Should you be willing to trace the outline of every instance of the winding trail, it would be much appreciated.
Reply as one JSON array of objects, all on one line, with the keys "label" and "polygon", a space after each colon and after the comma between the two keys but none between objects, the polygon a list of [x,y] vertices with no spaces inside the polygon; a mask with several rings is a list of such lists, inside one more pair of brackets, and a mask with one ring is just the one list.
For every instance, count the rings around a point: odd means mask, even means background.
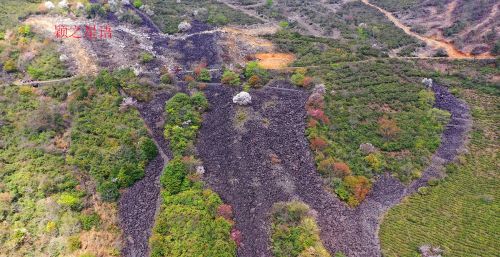
[{"label": "winding trail", "polygon": [[436,49],[440,48],[445,49],[449,57],[460,59],[469,59],[473,58],[475,59],[492,58],[491,54],[486,53],[479,55],[473,55],[470,53],[466,53],[459,50],[451,43],[439,38],[435,37],[429,37],[420,35],[412,31],[410,27],[404,24],[396,17],[390,12],[380,7],[369,2],[369,0],[360,0],[365,4],[376,9],[382,13],[397,27],[403,30],[405,33],[422,41]]},{"label": "winding trail", "polygon": [[[316,211],[323,243],[332,254],[340,250],[350,256],[381,256],[378,232],[381,216],[391,207],[400,202],[402,198],[414,192],[433,178],[442,176],[441,171],[444,165],[452,161],[464,146],[471,123],[468,107],[462,102],[449,93],[445,87],[435,85],[436,107],[449,111],[453,115],[442,136],[442,142],[422,177],[407,186],[387,174],[379,177],[367,199],[357,209],[352,209],[324,189],[322,180],[315,168],[314,160],[307,140],[304,136],[306,113],[303,107],[308,96],[308,92],[299,90],[273,90],[291,88],[287,82],[277,81],[268,87],[250,92],[254,96],[252,104],[246,107],[238,107],[231,103],[231,97],[236,93],[235,89],[209,84],[206,93],[212,108],[205,116],[197,147],[206,169],[206,179],[210,187],[220,194],[223,200],[234,207],[236,226],[243,234],[243,243],[238,250],[238,257],[252,257],[271,256],[269,241],[269,216],[271,206],[276,202],[298,199],[303,201]],[[243,111],[247,120],[241,129],[235,129],[233,117]],[[278,156],[280,163],[271,163],[270,154]]]}]

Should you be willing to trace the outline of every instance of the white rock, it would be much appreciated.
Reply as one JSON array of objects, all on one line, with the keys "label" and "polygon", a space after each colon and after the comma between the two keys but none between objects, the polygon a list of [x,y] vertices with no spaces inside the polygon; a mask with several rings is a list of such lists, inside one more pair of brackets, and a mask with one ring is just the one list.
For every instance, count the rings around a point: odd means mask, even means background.
[{"label": "white rock", "polygon": [[241,92],[234,96],[233,99],[233,103],[235,103],[239,105],[247,105],[251,103],[251,97],[249,93],[247,92]]},{"label": "white rock", "polygon": [[80,2],[77,2],[76,4],[76,8],[79,9],[84,9],[84,5]]},{"label": "white rock", "polygon": [[125,5],[130,5],[130,1],[128,0],[121,0],[122,4]]},{"label": "white rock", "polygon": [[69,7],[67,0],[63,0],[59,2],[58,5],[59,8],[63,8],[64,9]]},{"label": "white rock", "polygon": [[186,21],[181,22],[178,26],[178,30],[182,32],[189,30],[192,27],[190,23]]},{"label": "white rock", "polygon": [[51,1],[46,1],[44,4],[45,8],[47,8],[49,10],[53,9],[55,6]]},{"label": "white rock", "polygon": [[63,62],[67,61],[69,59],[67,55],[63,54],[61,56],[60,54],[59,60]]},{"label": "white rock", "polygon": [[425,78],[422,80],[422,84],[423,84],[429,88],[432,88],[433,82],[433,80],[429,78]]},{"label": "white rock", "polygon": [[196,169],[196,174],[201,175],[203,175],[205,172],[205,170],[203,166],[197,166]]},{"label": "white rock", "polygon": [[326,86],[323,84],[319,84],[315,85],[315,86],[313,90],[313,93],[317,93],[323,95],[326,93]]}]

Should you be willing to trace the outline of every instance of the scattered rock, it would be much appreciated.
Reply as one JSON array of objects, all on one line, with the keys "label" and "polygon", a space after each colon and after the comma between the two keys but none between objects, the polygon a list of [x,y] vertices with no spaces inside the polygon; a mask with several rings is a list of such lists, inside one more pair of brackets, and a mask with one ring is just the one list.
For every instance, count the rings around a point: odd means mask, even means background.
[{"label": "scattered rock", "polygon": [[59,59],[61,62],[65,62],[65,61],[69,60],[68,56],[64,54],[63,54],[61,55],[60,55]]},{"label": "scattered rock", "polygon": [[53,9],[54,7],[55,9],[55,5],[50,1],[46,1],[44,4],[45,8],[49,10]]},{"label": "scattered rock", "polygon": [[130,5],[130,1],[128,0],[121,0],[123,6],[124,5]]},{"label": "scattered rock", "polygon": [[419,247],[419,251],[420,251],[422,257],[441,257],[443,252],[443,250],[438,247],[433,247],[429,245],[423,245]]},{"label": "scattered rock", "polygon": [[192,27],[190,23],[186,21],[181,22],[178,26],[178,30],[182,32],[184,32],[190,29],[192,28],[190,27]]},{"label": "scattered rock", "polygon": [[61,8],[65,9],[69,7],[67,0],[63,0],[58,3],[58,7]]},{"label": "scattered rock", "polygon": [[251,103],[251,97],[249,93],[245,92],[241,92],[232,98],[234,104],[235,103],[239,105],[247,105]]},{"label": "scattered rock", "polygon": [[76,9],[84,9],[84,5],[80,2],[77,2],[76,5]]},{"label": "scattered rock", "polygon": [[137,105],[137,101],[131,97],[127,97],[123,99],[121,104],[120,105],[120,111],[125,111],[123,110],[129,109],[127,108],[131,106],[135,106]]},{"label": "scattered rock", "polygon": [[313,90],[313,93],[315,93],[323,95],[326,93],[326,86],[323,84],[319,84],[315,85],[315,86]]},{"label": "scattered rock", "polygon": [[359,148],[364,154],[369,154],[377,151],[377,148],[370,143],[364,143],[360,145]]},{"label": "scattered rock", "polygon": [[422,84],[423,84],[429,88],[432,88],[433,82],[433,80],[429,78],[425,78],[422,80]]},{"label": "scattered rock", "polygon": [[205,172],[205,170],[203,166],[197,166],[196,169],[196,174],[199,175],[203,175]]}]

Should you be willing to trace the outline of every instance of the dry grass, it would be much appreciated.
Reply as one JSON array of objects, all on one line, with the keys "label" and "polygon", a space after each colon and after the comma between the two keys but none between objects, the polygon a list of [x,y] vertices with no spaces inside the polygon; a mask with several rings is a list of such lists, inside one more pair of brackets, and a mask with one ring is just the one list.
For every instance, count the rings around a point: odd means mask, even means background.
[{"label": "dry grass", "polygon": [[279,69],[287,67],[290,64],[295,60],[295,56],[293,54],[281,53],[260,53],[255,55],[255,56],[259,61],[259,63],[263,68],[268,69]]}]

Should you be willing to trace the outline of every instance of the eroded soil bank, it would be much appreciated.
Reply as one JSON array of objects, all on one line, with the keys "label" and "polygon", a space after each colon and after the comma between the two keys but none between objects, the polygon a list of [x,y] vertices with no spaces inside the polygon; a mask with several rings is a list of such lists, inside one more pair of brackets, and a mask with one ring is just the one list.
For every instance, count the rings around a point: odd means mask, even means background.
[{"label": "eroded soil bank", "polygon": [[[197,147],[206,169],[206,181],[223,199],[234,208],[236,227],[243,233],[243,243],[238,252],[238,256],[250,257],[271,256],[269,237],[269,215],[271,206],[276,202],[297,199],[303,201],[316,211],[322,239],[330,253],[341,251],[350,256],[381,256],[378,235],[378,231],[381,215],[405,196],[414,192],[418,187],[426,184],[429,179],[440,176],[443,165],[452,161],[463,147],[471,124],[468,107],[448,92],[446,88],[435,85],[436,107],[449,111],[453,115],[442,136],[442,144],[434,155],[430,166],[426,169],[422,178],[407,186],[387,175],[381,176],[375,184],[373,190],[362,204],[356,209],[350,209],[346,205],[324,189],[322,181],[315,169],[314,161],[304,134],[306,115],[304,105],[309,93],[303,91],[266,88],[251,92],[253,99],[252,105],[245,107],[236,106],[230,101],[236,90],[223,86],[211,85],[205,90],[212,108],[205,116]],[[287,82],[276,82],[270,86],[282,88],[290,88]]]}]

